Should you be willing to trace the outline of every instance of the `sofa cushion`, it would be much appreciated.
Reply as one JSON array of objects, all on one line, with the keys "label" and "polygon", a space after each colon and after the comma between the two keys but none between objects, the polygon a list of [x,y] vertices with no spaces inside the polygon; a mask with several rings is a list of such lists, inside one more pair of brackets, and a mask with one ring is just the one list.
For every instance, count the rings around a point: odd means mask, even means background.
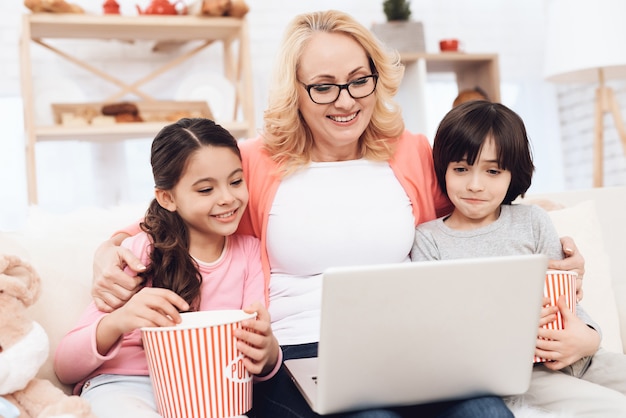
[{"label": "sofa cushion", "polygon": [[560,236],[568,236],[572,237],[581,253],[585,258],[585,271],[583,283],[583,298],[581,304],[587,313],[600,325],[603,334],[602,345],[605,349],[622,353],[622,342],[620,334],[619,316],[611,278],[610,259],[605,249],[602,231],[594,200],[588,200],[560,210],[552,210],[548,212]]},{"label": "sofa cushion", "polygon": [[52,360],[55,349],[63,335],[73,327],[81,314],[91,300],[92,265],[95,249],[115,231],[141,218],[147,205],[138,206],[128,205],[108,209],[100,208],[81,208],[69,213],[53,213],[34,206],[30,208],[25,226],[17,233],[0,233],[0,251],[20,256],[31,263],[42,279],[42,290],[40,298],[29,310],[31,317],[43,326],[50,338],[50,351],[48,361],[41,367],[38,377],[49,380],[69,393],[72,387],[60,384],[53,371]]},{"label": "sofa cushion", "polygon": [[0,254],[14,255],[19,257],[27,261],[30,257],[28,250],[21,244],[17,238],[17,233],[5,232],[0,232]]}]

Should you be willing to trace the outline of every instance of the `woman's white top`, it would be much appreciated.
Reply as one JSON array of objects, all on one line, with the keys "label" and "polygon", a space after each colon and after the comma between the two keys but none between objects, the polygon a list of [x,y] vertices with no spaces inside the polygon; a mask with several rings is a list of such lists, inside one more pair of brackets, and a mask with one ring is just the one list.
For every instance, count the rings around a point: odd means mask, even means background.
[{"label": "woman's white top", "polygon": [[317,162],[285,178],[280,184],[270,211],[267,235],[267,244],[271,270],[269,310],[272,318],[273,331],[281,345],[302,344],[319,341],[321,289],[321,274],[327,267],[338,266],[403,262],[408,261],[415,234],[414,219],[410,200],[387,162],[353,160],[340,162]]}]

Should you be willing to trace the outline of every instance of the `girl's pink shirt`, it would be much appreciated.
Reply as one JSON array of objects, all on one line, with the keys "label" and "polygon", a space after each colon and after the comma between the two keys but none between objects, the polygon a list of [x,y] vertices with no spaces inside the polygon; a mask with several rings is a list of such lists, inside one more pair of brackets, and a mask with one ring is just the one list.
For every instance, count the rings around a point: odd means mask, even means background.
[{"label": "girl's pink shirt", "polygon": [[[142,343],[140,330],[136,330],[123,336],[106,355],[99,355],[96,346],[96,329],[100,320],[107,314],[98,310],[92,301],[83,314],[75,328],[65,335],[55,352],[54,369],[60,381],[69,384],[75,384],[74,393],[79,394],[85,381],[92,377],[102,374],[148,375],[148,367]],[[265,287],[260,261],[260,244],[257,238],[247,235],[237,235],[229,236],[223,256],[213,264],[200,264],[202,277],[200,310],[241,309],[256,301],[265,302]],[[147,235],[142,232],[124,240],[122,245],[127,247],[147,265],[149,244]],[[270,378],[274,372],[262,379]]]}]

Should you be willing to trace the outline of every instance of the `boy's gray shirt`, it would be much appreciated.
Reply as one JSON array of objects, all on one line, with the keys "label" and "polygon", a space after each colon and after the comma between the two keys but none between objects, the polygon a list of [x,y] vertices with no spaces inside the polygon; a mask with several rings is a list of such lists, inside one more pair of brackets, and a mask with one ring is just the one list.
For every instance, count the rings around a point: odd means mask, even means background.
[{"label": "boy's gray shirt", "polygon": [[[487,226],[470,230],[457,230],[449,228],[444,222],[445,217],[421,224],[416,229],[416,234],[411,253],[411,261],[444,260],[466,258],[531,254],[544,254],[550,259],[559,260],[563,258],[562,247],[559,236],[547,212],[538,206],[523,204],[519,205],[501,205],[501,210],[499,218]],[[601,334],[600,328],[577,303],[576,312],[578,317]]]}]

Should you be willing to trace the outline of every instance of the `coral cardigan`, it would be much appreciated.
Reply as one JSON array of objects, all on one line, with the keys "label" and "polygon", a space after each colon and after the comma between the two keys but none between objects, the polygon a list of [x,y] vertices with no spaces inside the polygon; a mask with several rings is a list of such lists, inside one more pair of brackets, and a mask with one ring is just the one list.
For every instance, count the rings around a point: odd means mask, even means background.
[{"label": "coral cardigan", "polygon": [[[410,199],[416,225],[450,213],[452,206],[448,199],[439,189],[434,171],[431,145],[425,136],[405,131],[397,140],[395,152],[389,163],[394,173]],[[249,190],[249,199],[248,208],[241,221],[238,232],[258,237],[261,241],[262,266],[266,284],[266,303],[269,307],[269,288],[270,272],[269,257],[267,251],[267,226],[271,207],[281,179],[278,167],[263,147],[262,137],[256,138],[240,142],[244,174]]]}]

